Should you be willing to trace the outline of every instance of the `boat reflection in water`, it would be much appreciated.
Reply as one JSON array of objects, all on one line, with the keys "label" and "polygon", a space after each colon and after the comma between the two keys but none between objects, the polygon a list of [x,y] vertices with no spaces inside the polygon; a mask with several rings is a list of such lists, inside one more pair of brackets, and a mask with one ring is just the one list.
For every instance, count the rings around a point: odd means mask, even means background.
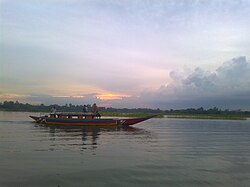
[{"label": "boat reflection in water", "polygon": [[74,150],[80,150],[82,151],[88,149],[93,150],[97,148],[102,145],[112,144],[116,144],[122,141],[128,141],[132,138],[129,136],[133,136],[133,139],[137,137],[140,141],[152,138],[151,137],[151,133],[143,129],[128,126],[126,127],[121,126],[121,127],[117,126],[99,127],[77,126],[54,125],[36,124],[35,123],[35,127],[40,129],[44,136],[45,132],[49,134],[50,150],[63,150],[67,149]]}]

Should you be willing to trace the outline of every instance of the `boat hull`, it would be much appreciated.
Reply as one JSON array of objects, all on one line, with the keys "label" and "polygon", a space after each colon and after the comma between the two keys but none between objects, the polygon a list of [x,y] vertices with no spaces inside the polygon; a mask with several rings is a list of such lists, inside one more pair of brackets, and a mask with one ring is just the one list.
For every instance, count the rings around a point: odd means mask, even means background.
[{"label": "boat hull", "polygon": [[138,118],[120,119],[69,119],[57,118],[53,118],[42,116],[43,117],[30,116],[35,122],[43,124],[52,125],[58,125],[77,126],[128,126],[133,125],[140,122],[147,120],[153,117],[155,117],[155,114],[154,116],[150,116],[142,118]]},{"label": "boat hull", "polygon": [[88,120],[83,120],[73,119],[67,120],[63,119],[49,118],[45,118],[45,124],[52,125],[70,125],[77,126],[75,125],[86,126],[113,126],[117,125],[117,121],[115,120],[98,119]]}]

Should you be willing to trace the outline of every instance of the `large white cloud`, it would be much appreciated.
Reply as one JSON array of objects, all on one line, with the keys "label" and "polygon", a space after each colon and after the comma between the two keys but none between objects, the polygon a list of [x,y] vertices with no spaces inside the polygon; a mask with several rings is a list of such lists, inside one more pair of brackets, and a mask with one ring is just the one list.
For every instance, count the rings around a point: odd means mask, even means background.
[{"label": "large white cloud", "polygon": [[235,108],[250,109],[250,63],[246,59],[246,57],[242,56],[231,60],[224,63],[220,66],[214,71],[207,71],[200,68],[199,67],[188,73],[175,71],[170,72],[170,76],[172,80],[169,84],[161,86],[157,91],[148,92],[142,94],[140,99],[142,103],[147,103],[151,105],[157,106],[161,108],[174,108],[197,107],[203,106],[204,107],[210,107],[217,106],[223,108]]}]

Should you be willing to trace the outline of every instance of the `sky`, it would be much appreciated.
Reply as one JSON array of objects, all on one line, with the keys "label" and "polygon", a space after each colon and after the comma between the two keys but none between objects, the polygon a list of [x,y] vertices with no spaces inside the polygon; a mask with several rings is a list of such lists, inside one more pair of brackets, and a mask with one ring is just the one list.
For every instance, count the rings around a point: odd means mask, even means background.
[{"label": "sky", "polygon": [[174,109],[195,107],[218,107],[224,109],[237,109],[250,110],[250,4],[250,0],[42,0],[0,0],[0,102],[9,100],[39,104],[89,104],[96,103],[100,106],[123,108],[147,108]]}]

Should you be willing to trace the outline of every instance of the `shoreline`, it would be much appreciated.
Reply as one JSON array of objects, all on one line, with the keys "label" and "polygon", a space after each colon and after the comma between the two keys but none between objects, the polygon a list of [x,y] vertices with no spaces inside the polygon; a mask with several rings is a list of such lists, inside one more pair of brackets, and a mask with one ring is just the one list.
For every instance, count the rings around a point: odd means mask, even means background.
[{"label": "shoreline", "polygon": [[[168,114],[160,113],[162,114],[157,114],[159,115],[155,118],[167,118],[186,119],[208,119],[231,120],[246,120],[250,117],[249,115],[239,114]],[[145,117],[151,115],[155,115],[155,113],[125,113],[107,112],[100,112],[101,116],[106,117]],[[24,112],[45,113],[49,113],[49,111],[36,111],[18,110],[0,110],[0,111],[7,112]]]},{"label": "shoreline", "polygon": [[188,114],[184,115],[180,114],[168,114],[163,116],[165,117],[163,118],[167,118],[184,119],[208,119],[215,120],[213,119],[224,120],[248,120],[246,119],[250,117],[246,115],[247,116],[239,115],[224,115],[226,114],[220,115],[221,114],[215,115],[211,115],[207,114],[209,115],[193,114]]}]

